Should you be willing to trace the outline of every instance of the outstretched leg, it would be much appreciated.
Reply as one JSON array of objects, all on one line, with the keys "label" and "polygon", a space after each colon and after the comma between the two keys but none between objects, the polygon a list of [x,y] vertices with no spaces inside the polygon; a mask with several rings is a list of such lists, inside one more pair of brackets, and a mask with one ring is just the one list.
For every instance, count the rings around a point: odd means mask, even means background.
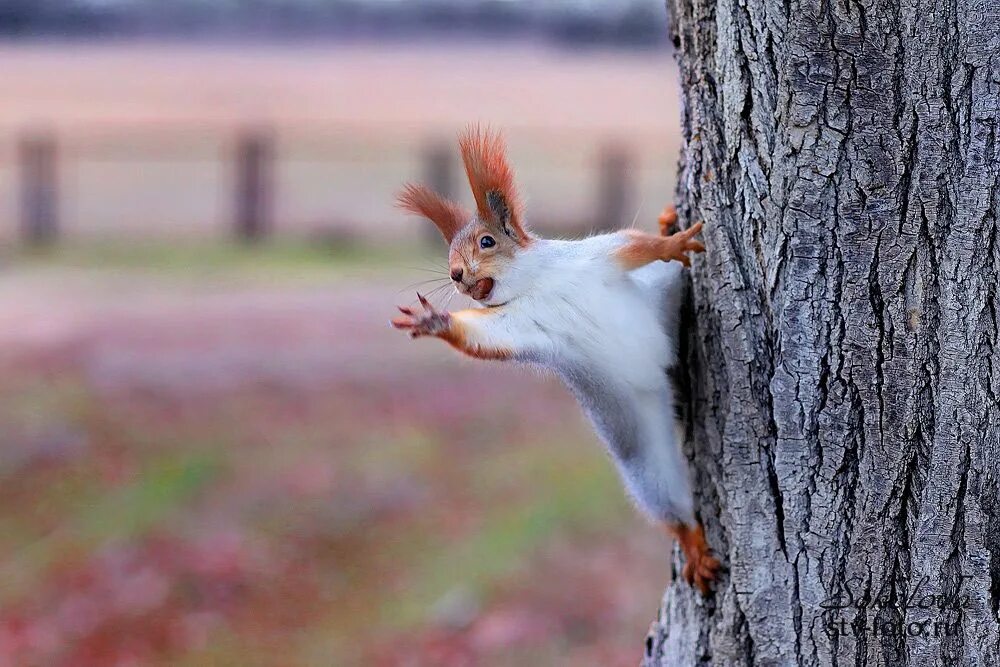
[{"label": "outstretched leg", "polygon": [[504,360],[514,357],[513,340],[498,334],[504,331],[495,325],[496,310],[478,309],[458,311],[453,313],[436,311],[428,300],[418,294],[421,310],[400,306],[399,310],[402,315],[389,322],[394,328],[408,330],[412,338],[427,336],[440,338],[455,348],[470,356],[483,359]]},{"label": "outstretched leg", "polygon": [[[699,241],[693,239],[702,229],[703,223],[699,222],[687,229],[667,236],[659,236],[635,230],[629,230],[620,232],[625,238],[624,242],[613,251],[615,257],[625,270],[633,270],[658,260],[666,261],[677,260],[686,266],[690,266],[690,259],[686,253],[693,252],[704,252],[705,246]],[[665,228],[661,221],[661,231]]]},{"label": "outstretched leg", "polygon": [[468,356],[483,359],[504,360],[534,355],[547,348],[548,342],[546,336],[526,318],[505,317],[505,306],[445,312],[439,312],[422,296],[418,294],[419,308],[399,306],[400,315],[389,322],[393,327],[407,331],[414,338],[427,336],[440,338]]},{"label": "outstretched leg", "polygon": [[699,523],[692,527],[682,523],[665,523],[666,531],[677,540],[685,559],[682,576],[689,584],[696,588],[704,595],[708,593],[710,584],[716,580],[720,564],[717,558],[711,555],[711,551],[705,539],[703,528]]}]

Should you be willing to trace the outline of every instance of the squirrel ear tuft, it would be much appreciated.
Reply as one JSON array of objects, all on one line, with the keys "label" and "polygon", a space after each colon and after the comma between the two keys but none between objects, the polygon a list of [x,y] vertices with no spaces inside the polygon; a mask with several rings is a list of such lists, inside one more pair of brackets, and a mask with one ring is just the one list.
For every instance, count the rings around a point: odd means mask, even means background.
[{"label": "squirrel ear tuft", "polygon": [[513,172],[506,158],[506,146],[499,132],[473,125],[464,132],[459,141],[463,161],[481,219],[499,225],[503,232],[523,245],[529,238],[522,222],[522,205],[515,185]]},{"label": "squirrel ear tuft", "polygon": [[457,232],[468,222],[470,215],[463,207],[441,196],[424,186],[407,183],[397,197],[396,204],[399,208],[424,217],[432,221],[449,244]]}]

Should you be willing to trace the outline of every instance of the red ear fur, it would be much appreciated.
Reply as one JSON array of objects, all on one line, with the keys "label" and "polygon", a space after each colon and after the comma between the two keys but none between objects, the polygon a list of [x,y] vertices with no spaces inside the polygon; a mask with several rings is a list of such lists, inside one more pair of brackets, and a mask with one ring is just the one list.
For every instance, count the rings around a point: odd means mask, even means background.
[{"label": "red ear fur", "polygon": [[423,186],[408,183],[399,194],[396,203],[398,207],[409,212],[425,217],[434,223],[444,237],[446,242],[450,243],[455,234],[466,224],[470,217],[467,211],[458,204],[452,202]]},{"label": "red ear fur", "polygon": [[506,159],[506,146],[500,133],[472,125],[461,137],[459,143],[463,161],[476,203],[479,216],[485,221],[492,221],[513,232],[515,240],[524,244],[528,237],[522,223],[522,205],[514,183],[513,172]]}]

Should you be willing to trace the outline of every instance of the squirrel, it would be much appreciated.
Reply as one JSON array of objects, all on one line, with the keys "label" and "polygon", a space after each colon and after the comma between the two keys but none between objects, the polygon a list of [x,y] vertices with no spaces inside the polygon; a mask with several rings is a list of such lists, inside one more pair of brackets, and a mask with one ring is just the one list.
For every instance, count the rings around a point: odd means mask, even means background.
[{"label": "squirrel", "polygon": [[697,521],[686,459],[681,451],[669,369],[677,364],[678,317],[683,287],[682,268],[691,266],[687,253],[703,253],[706,247],[694,238],[702,228],[702,222],[674,234],[666,233],[677,221],[676,211],[669,205],[659,217],[660,235],[630,229],[573,240],[543,239],[529,232],[501,133],[473,125],[460,136],[459,148],[477,208],[474,214],[421,185],[407,184],[398,196],[397,206],[432,221],[449,245],[449,273],[456,289],[484,307],[441,313],[418,293],[419,307],[399,307],[400,314],[390,324],[408,332],[412,338],[436,336],[472,358],[523,362],[555,372],[572,392],[611,453],[629,494],[639,509],[677,539],[686,560],[681,576],[705,595],[720,566],[705,540],[703,526]]}]

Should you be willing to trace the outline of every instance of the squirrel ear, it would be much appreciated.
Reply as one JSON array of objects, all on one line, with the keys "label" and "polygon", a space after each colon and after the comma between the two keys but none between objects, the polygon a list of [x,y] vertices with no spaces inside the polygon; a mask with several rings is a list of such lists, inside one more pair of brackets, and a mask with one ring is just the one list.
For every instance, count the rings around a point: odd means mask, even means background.
[{"label": "squirrel ear", "polygon": [[522,223],[522,205],[514,183],[513,172],[507,161],[505,143],[500,133],[472,125],[460,138],[459,143],[463,161],[481,219],[498,225],[504,233],[522,245],[528,241],[528,234]]},{"label": "squirrel ear", "polygon": [[468,221],[470,216],[464,208],[423,186],[407,183],[397,197],[396,205],[403,210],[425,217],[434,223],[449,244],[455,235]]}]

